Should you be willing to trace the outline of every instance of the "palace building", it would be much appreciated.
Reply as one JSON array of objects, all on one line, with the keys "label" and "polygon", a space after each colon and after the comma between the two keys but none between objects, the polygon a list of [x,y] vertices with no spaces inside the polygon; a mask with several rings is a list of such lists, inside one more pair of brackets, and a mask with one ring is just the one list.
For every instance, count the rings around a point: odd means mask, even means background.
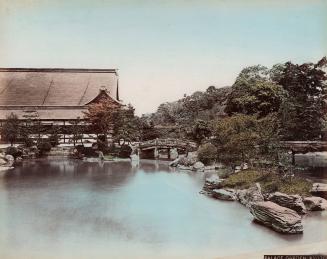
[{"label": "palace building", "polygon": [[[40,123],[46,127],[56,126],[60,125],[62,128],[69,127],[74,120],[83,120],[84,113],[89,105],[103,98],[107,98],[116,103],[122,104],[119,98],[119,81],[118,74],[116,69],[73,69],[51,68],[0,68],[0,126],[11,113],[16,114],[20,120],[25,121],[29,118],[37,119]],[[61,141],[65,143],[69,142],[70,136],[63,133]],[[83,136],[86,138],[95,138],[91,136]]]}]

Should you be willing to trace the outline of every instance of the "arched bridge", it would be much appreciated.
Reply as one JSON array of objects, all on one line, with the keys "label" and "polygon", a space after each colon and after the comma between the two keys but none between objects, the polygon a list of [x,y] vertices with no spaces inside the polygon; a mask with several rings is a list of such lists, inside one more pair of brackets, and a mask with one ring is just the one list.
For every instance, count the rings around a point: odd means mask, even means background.
[{"label": "arched bridge", "polygon": [[193,151],[197,149],[197,144],[194,142],[189,140],[177,139],[168,138],[166,139],[158,139],[150,140],[142,142],[139,143],[139,153],[141,158],[161,158],[174,159],[174,156],[170,153],[173,153],[170,151],[174,151],[174,154],[179,153],[177,154],[185,153],[189,151]]}]

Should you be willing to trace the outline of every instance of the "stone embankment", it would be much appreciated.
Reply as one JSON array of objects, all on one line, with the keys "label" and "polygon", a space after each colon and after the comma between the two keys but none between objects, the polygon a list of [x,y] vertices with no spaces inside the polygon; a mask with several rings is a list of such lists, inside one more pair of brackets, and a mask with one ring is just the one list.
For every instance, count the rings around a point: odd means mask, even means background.
[{"label": "stone embankment", "polygon": [[[205,184],[201,192],[202,193],[219,200],[230,201],[237,201],[249,208],[251,214],[253,215],[254,221],[259,223],[281,233],[288,234],[299,234],[303,232],[302,218],[301,216],[311,211],[319,211],[327,209],[327,200],[321,197],[302,197],[299,195],[289,195],[284,193],[278,192],[263,194],[259,183],[256,183],[248,189],[237,189],[225,188],[222,180],[217,175],[213,175],[206,179]],[[322,190],[322,185],[317,186],[317,183],[314,188]]]}]

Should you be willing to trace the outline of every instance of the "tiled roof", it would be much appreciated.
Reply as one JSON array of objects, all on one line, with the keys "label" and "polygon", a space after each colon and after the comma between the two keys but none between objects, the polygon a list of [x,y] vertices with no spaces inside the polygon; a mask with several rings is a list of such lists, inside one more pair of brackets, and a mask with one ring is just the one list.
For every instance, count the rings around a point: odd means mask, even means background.
[{"label": "tiled roof", "polygon": [[101,88],[105,88],[111,97],[116,100],[119,99],[118,92],[118,80],[117,71],[113,69],[52,69],[0,68],[0,106],[10,106],[14,105],[31,106],[81,106],[91,101],[98,95]]}]

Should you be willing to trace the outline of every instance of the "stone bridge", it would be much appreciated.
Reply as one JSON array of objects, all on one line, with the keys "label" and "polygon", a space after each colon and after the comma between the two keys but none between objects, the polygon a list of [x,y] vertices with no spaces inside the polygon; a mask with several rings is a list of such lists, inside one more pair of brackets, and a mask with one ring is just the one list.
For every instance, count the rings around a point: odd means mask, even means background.
[{"label": "stone bridge", "polygon": [[168,139],[157,139],[141,142],[140,142],[138,147],[140,158],[154,158],[159,159],[157,158],[175,159],[175,156],[179,154],[184,154],[189,151],[193,151],[197,149],[197,145],[195,142],[187,140],[167,138]]},{"label": "stone bridge", "polygon": [[327,151],[327,141],[282,141],[281,144],[281,146],[295,153],[299,153],[316,152],[320,152]]}]

